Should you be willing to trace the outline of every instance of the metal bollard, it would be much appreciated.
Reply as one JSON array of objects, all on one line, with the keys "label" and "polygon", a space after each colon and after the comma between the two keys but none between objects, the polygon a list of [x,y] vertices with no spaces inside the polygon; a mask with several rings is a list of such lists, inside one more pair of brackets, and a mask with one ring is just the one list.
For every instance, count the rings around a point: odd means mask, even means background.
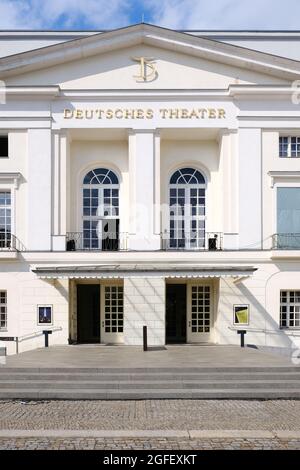
[{"label": "metal bollard", "polygon": [[52,334],[52,331],[50,330],[43,330],[43,333],[45,337],[45,347],[49,347],[49,334]]},{"label": "metal bollard", "polygon": [[148,350],[147,339],[147,326],[143,326],[143,350],[146,351]]},{"label": "metal bollard", "polygon": [[7,350],[6,347],[0,347],[0,365],[5,365],[6,363]]},{"label": "metal bollard", "polygon": [[245,334],[248,332],[245,330],[239,330],[238,329],[237,334],[240,334],[241,337],[240,338],[241,347],[244,348],[245,346],[245,339],[244,341]]},{"label": "metal bollard", "polygon": [[6,357],[7,355],[7,348],[5,347],[0,347],[0,356],[2,357]]}]

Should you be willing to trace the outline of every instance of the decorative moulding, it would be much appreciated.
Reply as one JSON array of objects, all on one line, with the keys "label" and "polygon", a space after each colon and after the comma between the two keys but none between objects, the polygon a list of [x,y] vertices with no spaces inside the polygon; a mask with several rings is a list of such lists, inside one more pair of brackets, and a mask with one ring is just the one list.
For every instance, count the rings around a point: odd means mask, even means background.
[{"label": "decorative moulding", "polygon": [[1,172],[0,175],[0,183],[8,183],[13,184],[15,189],[18,189],[21,176],[21,174],[19,173],[14,173],[8,172],[10,173],[5,173]]}]

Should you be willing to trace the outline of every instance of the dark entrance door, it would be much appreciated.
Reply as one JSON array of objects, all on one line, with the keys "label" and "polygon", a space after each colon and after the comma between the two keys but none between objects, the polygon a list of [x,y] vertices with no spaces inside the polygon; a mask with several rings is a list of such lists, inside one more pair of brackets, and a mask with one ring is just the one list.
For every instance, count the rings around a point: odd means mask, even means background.
[{"label": "dark entrance door", "polygon": [[100,343],[100,285],[89,285],[77,285],[77,341],[80,343]]},{"label": "dark entrance door", "polygon": [[166,287],[166,343],[186,343],[186,284],[168,284]]}]

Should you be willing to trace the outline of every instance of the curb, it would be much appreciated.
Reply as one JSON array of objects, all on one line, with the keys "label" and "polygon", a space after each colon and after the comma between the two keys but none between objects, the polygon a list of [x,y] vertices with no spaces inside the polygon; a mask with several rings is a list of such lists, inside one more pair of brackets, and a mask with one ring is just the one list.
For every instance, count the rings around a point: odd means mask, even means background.
[{"label": "curb", "polygon": [[279,430],[267,431],[269,430],[178,430],[57,430],[53,429],[45,430],[21,430],[5,429],[0,431],[0,438],[171,438],[200,439],[272,439],[276,438],[281,439],[300,439],[300,430],[291,431]]},{"label": "curb", "polygon": [[203,439],[208,438],[208,439],[215,438],[219,438],[248,439],[272,439],[277,436],[275,436],[274,432],[266,430],[190,430],[189,433],[191,439],[199,438]]}]

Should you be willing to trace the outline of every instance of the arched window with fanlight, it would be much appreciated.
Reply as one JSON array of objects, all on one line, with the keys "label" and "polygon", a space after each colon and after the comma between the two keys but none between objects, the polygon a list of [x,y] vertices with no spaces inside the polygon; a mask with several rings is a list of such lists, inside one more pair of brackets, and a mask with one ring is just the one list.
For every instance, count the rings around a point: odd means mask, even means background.
[{"label": "arched window with fanlight", "polygon": [[104,168],[97,168],[88,172],[83,179],[83,249],[117,250],[119,243],[119,181],[117,176],[112,170]]},{"label": "arched window with fanlight", "polygon": [[169,189],[170,225],[169,247],[175,249],[196,249],[205,247],[205,204],[206,182],[204,177],[200,171],[194,168],[189,167],[185,167],[174,172],[170,179]]}]

